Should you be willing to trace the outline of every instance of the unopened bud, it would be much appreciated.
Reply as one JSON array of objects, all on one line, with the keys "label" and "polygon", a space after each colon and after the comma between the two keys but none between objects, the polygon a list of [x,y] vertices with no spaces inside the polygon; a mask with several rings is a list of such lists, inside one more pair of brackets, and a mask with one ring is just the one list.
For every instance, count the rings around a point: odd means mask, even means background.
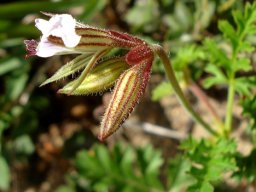
[{"label": "unopened bud", "polygon": [[82,95],[101,92],[111,87],[122,73],[128,68],[128,66],[124,60],[125,59],[119,58],[111,58],[100,63],[92,70],[78,87],[72,92],[71,91],[76,83],[77,79],[71,82],[57,92],[67,94],[75,95]]},{"label": "unopened bud", "polygon": [[131,68],[124,72],[120,77],[115,87],[112,98],[103,118],[101,125],[101,131],[99,137],[100,140],[105,140],[109,136],[115,132],[120,126],[128,117],[133,110],[136,105],[141,97],[144,93],[147,84],[149,79],[150,69],[152,62],[144,62],[139,65],[135,65]]}]

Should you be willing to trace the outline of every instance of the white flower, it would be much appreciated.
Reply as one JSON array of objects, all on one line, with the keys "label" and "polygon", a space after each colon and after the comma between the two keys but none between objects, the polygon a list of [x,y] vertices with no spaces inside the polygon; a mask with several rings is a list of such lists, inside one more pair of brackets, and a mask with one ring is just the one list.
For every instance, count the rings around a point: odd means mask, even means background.
[{"label": "white flower", "polygon": [[[42,19],[37,19],[35,20],[36,26],[42,33],[41,41],[38,44],[36,48],[35,53],[37,56],[44,57],[48,57],[59,54],[63,54],[75,52],[72,48],[76,47],[79,43],[81,38],[81,36],[77,35],[75,31],[76,24],[76,20],[70,15],[66,14],[62,14],[58,15],[58,14],[52,16],[49,21]],[[53,36],[56,37],[61,38],[64,44],[63,46],[59,45],[53,43],[48,40],[49,36]]]},{"label": "white flower", "polygon": [[127,34],[114,31],[110,30],[106,30],[93,27],[77,22],[71,15],[65,14],[55,14],[44,13],[45,15],[50,16],[50,20],[38,19],[35,20],[35,26],[43,33],[39,42],[35,40],[25,40],[24,42],[26,46],[27,52],[26,57],[30,57],[36,55],[40,57],[49,57],[54,55],[73,54],[81,54],[96,53],[107,49],[111,49],[115,47],[125,48],[134,47],[141,43],[141,40],[134,37],[128,36]]}]

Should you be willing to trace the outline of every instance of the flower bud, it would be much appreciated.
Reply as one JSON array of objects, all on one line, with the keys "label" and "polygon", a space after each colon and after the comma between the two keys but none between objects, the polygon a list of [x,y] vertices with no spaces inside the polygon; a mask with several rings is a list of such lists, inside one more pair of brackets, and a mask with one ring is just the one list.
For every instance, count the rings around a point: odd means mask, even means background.
[{"label": "flower bud", "polygon": [[103,118],[101,125],[101,129],[100,134],[98,138],[101,140],[105,140],[109,136],[115,132],[120,126],[128,117],[133,110],[135,106],[139,101],[144,92],[149,79],[150,73],[150,68],[152,64],[152,60],[146,60],[139,65],[135,65],[123,73],[120,77],[115,87],[112,98]]},{"label": "flower bud", "polygon": [[79,86],[72,92],[71,92],[78,79],[74,80],[58,91],[59,93],[75,95],[82,95],[101,92],[111,87],[122,73],[128,68],[128,66],[124,60],[125,59],[119,58],[113,58],[106,60],[96,65],[96,67],[90,72]]}]

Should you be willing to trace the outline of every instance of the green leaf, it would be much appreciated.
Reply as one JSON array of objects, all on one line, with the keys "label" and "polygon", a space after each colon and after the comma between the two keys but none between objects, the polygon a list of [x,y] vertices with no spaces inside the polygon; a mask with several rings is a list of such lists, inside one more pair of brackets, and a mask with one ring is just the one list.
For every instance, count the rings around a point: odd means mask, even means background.
[{"label": "green leaf", "polygon": [[249,155],[244,157],[240,155],[236,156],[238,157],[236,158],[239,169],[240,170],[236,170],[238,171],[234,173],[233,177],[241,181],[244,179],[248,180],[249,183],[254,182],[256,178],[255,171],[256,173],[256,160],[255,162],[256,154],[256,149],[254,148]]},{"label": "green leaf", "polygon": [[213,186],[208,182],[203,182],[203,183],[200,189],[200,192],[213,192],[214,190]]},{"label": "green leaf", "polygon": [[172,93],[173,95],[173,91],[171,86],[170,83],[166,82],[163,82],[158,85],[157,86],[157,87],[153,89],[152,96],[152,100],[155,101],[160,100],[162,97],[171,95]]},{"label": "green leaf", "polygon": [[171,159],[169,165],[167,179],[168,183],[167,187],[168,185],[169,192],[176,192],[185,191],[190,184],[194,183],[193,177],[187,174],[191,167],[190,161],[182,156],[177,155],[174,159]]},{"label": "green leaf", "polygon": [[186,46],[179,49],[176,56],[173,60],[173,66],[175,71],[181,71],[185,69],[191,63],[195,62],[199,60],[202,60],[206,58],[206,55],[204,51],[198,47],[197,48],[194,44],[192,45]]},{"label": "green leaf", "polygon": [[161,184],[159,177],[160,166],[162,165],[163,161],[159,152],[154,150],[151,146],[140,148],[136,150],[132,148],[126,148],[119,145],[115,146],[113,150],[109,150],[103,145],[95,145],[91,151],[83,151],[79,153],[77,157],[75,166],[77,169],[79,176],[85,180],[86,180],[87,186],[84,187],[87,189],[99,191],[103,190],[122,191],[149,191],[152,189],[163,189],[163,184]]},{"label": "green leaf", "polygon": [[247,35],[254,34],[255,32],[255,27],[253,23],[256,21],[256,4],[251,4],[247,3],[245,7],[245,10],[243,14],[240,10],[238,10],[233,12],[233,14],[234,20],[237,26],[237,35],[236,37],[239,42],[237,43],[238,47],[236,47],[233,49],[241,50],[240,43],[242,43],[244,39]]},{"label": "green leaf", "polygon": [[[0,48],[6,48],[4,49],[17,46],[22,45],[23,45],[23,40],[24,36],[23,38],[13,38],[5,39],[0,41]],[[24,51],[23,52],[24,54]]]},{"label": "green leaf", "polygon": [[7,73],[16,69],[22,65],[24,63],[21,60],[21,59],[15,57],[11,57],[9,58],[5,58],[0,60],[0,75],[3,75]]},{"label": "green leaf", "polygon": [[49,2],[45,1],[29,1],[15,2],[1,5],[0,8],[0,18],[3,19],[8,18],[6,19],[14,18],[18,18],[23,16],[27,14],[36,13],[38,13],[43,10],[46,12],[56,12],[57,10],[61,10],[66,11],[67,9],[68,8],[81,5],[84,4],[84,0],[72,0],[68,1]]},{"label": "green leaf", "polygon": [[249,98],[253,97],[253,96],[252,92],[255,87],[256,82],[256,78],[254,77],[249,77],[251,78],[242,77],[244,78],[240,78],[236,79],[235,84],[235,90],[238,92],[240,96],[247,96]]},{"label": "green leaf", "polygon": [[148,0],[143,2],[139,1],[136,1],[134,6],[128,10],[128,11],[125,16],[125,20],[132,26],[136,29],[143,27],[145,31],[151,31],[156,26],[157,22],[155,22],[159,16],[159,12],[157,8],[157,4],[156,1],[152,0]]},{"label": "green leaf", "polygon": [[[251,118],[250,119],[250,125],[252,130],[256,130],[256,96],[254,96],[252,97],[246,97],[240,102],[242,106],[243,112],[242,111],[243,116]],[[249,95],[251,96],[251,94]]]},{"label": "green leaf", "polygon": [[126,149],[126,151],[121,160],[120,167],[122,172],[126,177],[131,178],[135,178],[137,177],[133,174],[132,169],[132,165],[135,158],[135,156],[134,152],[131,148],[127,148],[129,149]]},{"label": "green leaf", "polygon": [[194,178],[196,182],[189,187],[189,191],[202,191],[206,190],[213,191],[213,185],[210,183],[218,181],[221,179],[222,174],[228,171],[236,171],[236,163],[235,159],[236,149],[236,143],[232,140],[227,140],[223,138],[219,138],[215,143],[211,143],[210,141],[206,140],[196,141],[191,138],[183,143],[181,148],[185,149],[185,157],[190,161],[192,166],[188,172]]},{"label": "green leaf", "polygon": [[163,22],[171,29],[170,32],[171,34],[176,33],[177,33],[183,30],[181,25],[177,20],[174,15],[170,14],[166,14],[163,18]]},{"label": "green leaf", "polygon": [[24,89],[28,79],[28,74],[24,73],[22,74],[10,76],[6,78],[6,92],[5,96],[7,101],[14,100],[21,94]]},{"label": "green leaf", "polygon": [[219,21],[218,24],[219,29],[221,30],[225,38],[228,38],[226,39],[230,40],[231,43],[233,48],[235,48],[236,47],[238,43],[237,41],[238,41],[235,29],[233,27],[228,21],[224,20],[223,21]]},{"label": "green leaf", "polygon": [[195,0],[196,11],[194,15],[195,19],[194,18],[195,24],[195,25],[198,24],[202,29],[202,30],[209,26],[210,23],[214,16],[216,8],[216,3],[215,1],[211,1],[197,0],[196,2]]},{"label": "green leaf", "polygon": [[70,186],[63,185],[59,187],[54,191],[57,192],[73,192],[77,191]]},{"label": "green leaf", "polygon": [[9,167],[5,159],[3,158],[5,157],[0,156],[0,179],[1,177],[0,182],[0,189],[3,190],[8,190],[10,186],[10,183],[11,179]]},{"label": "green leaf", "polygon": [[174,15],[176,19],[179,24],[180,25],[181,25],[184,30],[190,29],[189,28],[189,26],[190,28],[193,20],[193,17],[189,9],[184,4],[182,1],[177,1],[176,5],[175,3]]},{"label": "green leaf", "polygon": [[232,65],[232,69],[234,72],[239,71],[248,71],[252,69],[251,62],[249,58],[240,58],[238,59],[237,59],[235,63]]},{"label": "green leaf", "polygon": [[112,162],[108,152],[106,148],[102,146],[98,146],[95,151],[97,157],[99,161],[99,162],[104,170],[107,172],[109,172],[113,171]]},{"label": "green leaf", "polygon": [[208,65],[207,66],[205,70],[213,76],[211,76],[207,77],[203,82],[203,86],[206,88],[209,88],[215,85],[223,85],[227,84],[227,79],[226,77],[220,69],[216,65],[210,64]]},{"label": "green leaf", "polygon": [[252,43],[250,42],[251,41],[246,39],[245,41],[241,42],[240,41],[239,47],[239,51],[242,52],[246,52],[250,53],[255,49],[253,45],[252,47]]},{"label": "green leaf", "polygon": [[212,63],[216,63],[216,65],[221,66],[222,66],[227,70],[229,70],[231,63],[230,59],[228,58],[226,53],[218,47],[215,41],[211,39],[206,39],[204,42],[204,46],[206,50],[207,53],[208,51],[208,56],[211,62]]},{"label": "green leaf", "polygon": [[245,27],[244,25],[244,21],[242,13],[240,10],[237,10],[233,12],[233,17],[235,22],[237,26],[237,27],[238,34],[241,34],[241,32],[244,28]]},{"label": "green leaf", "polygon": [[14,144],[14,148],[16,152],[22,154],[29,155],[33,153],[35,149],[35,147],[30,137],[28,136],[30,135],[22,135],[15,139]]},{"label": "green leaf", "polygon": [[107,2],[106,0],[102,0],[94,1],[90,0],[92,1],[87,1],[85,4],[83,13],[80,15],[80,19],[87,22],[91,20],[94,15],[102,10],[105,6]]},{"label": "green leaf", "polygon": [[82,151],[77,155],[75,163],[76,163],[76,167],[77,167],[79,171],[82,176],[87,176],[90,178],[100,177],[104,175],[104,171],[100,165],[98,161],[99,160],[96,160],[94,152],[91,153],[91,154],[85,151]]}]

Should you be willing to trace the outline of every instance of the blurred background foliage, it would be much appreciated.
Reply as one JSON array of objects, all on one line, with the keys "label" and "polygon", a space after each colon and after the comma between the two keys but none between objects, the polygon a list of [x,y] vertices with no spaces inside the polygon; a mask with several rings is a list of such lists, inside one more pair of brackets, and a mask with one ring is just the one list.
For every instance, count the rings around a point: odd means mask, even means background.
[{"label": "blurred background foliage", "polygon": [[[232,141],[220,140],[214,147],[209,140],[197,141],[193,138],[183,141],[181,147],[177,147],[180,142],[172,138],[151,135],[148,140],[148,134],[144,132],[139,137],[140,143],[135,141],[121,131],[106,143],[99,143],[95,136],[97,127],[107,95],[69,97],[57,94],[58,86],[63,85],[65,81],[39,88],[38,85],[67,61],[70,57],[58,57],[43,59],[34,57],[26,60],[23,39],[40,39],[40,34],[34,25],[34,18],[43,17],[40,11],[56,13],[70,13],[80,21],[95,26],[123,31],[136,35],[152,43],[160,43],[170,53],[175,71],[184,90],[195,82],[201,83],[206,77],[209,70],[220,78],[221,71],[206,64],[209,56],[203,45],[206,38],[212,38],[226,49],[229,49],[221,37],[221,32],[218,28],[218,21],[224,19],[234,24],[231,13],[235,10],[244,10],[246,2],[254,2],[243,0],[110,0],[37,0],[20,0],[14,1],[8,0],[0,2],[0,166],[0,191],[55,191],[59,192],[80,191],[163,191],[177,192],[189,190],[194,191],[213,191],[213,186],[219,191],[235,191],[256,190],[255,177],[256,173],[255,154],[256,137],[255,128],[255,96],[250,91],[255,82],[252,78],[249,84],[246,80],[247,90],[240,88],[245,93],[239,101],[243,109],[243,114],[248,118],[246,131],[250,136],[249,140],[255,148],[247,157],[236,151],[236,143]],[[153,66],[152,82],[148,96],[157,101],[172,94],[171,87],[165,80],[163,67],[157,59]],[[227,90],[222,86],[215,86],[206,93],[219,102],[223,102],[223,98],[218,92]],[[138,109],[135,115],[144,120],[143,116],[149,113],[148,109]],[[225,170],[232,171],[234,180],[226,175],[221,181],[220,176]],[[208,80],[208,84],[204,82],[201,86],[209,87],[215,83]],[[255,36],[250,36],[250,42],[255,43]],[[150,117],[155,116],[156,111],[152,110]],[[157,106],[161,117],[165,115]],[[156,105],[148,99],[149,105]],[[194,163],[200,167],[193,167]],[[251,59],[256,59],[250,54]]]}]

